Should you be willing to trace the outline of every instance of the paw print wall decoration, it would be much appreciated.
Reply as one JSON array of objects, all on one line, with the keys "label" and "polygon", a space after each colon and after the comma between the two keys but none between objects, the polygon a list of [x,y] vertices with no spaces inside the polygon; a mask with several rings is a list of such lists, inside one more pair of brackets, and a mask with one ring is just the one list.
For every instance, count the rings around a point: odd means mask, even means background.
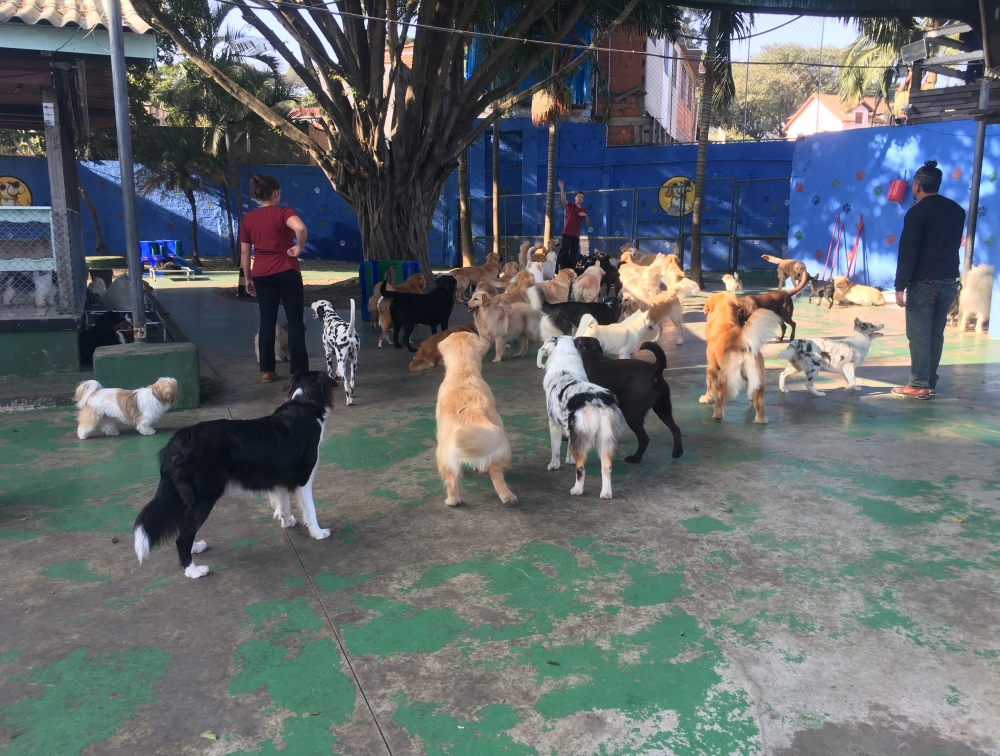
[{"label": "paw print wall decoration", "polygon": [[841,208],[842,212],[846,214],[851,212],[851,206],[849,203],[845,203]]},{"label": "paw print wall decoration", "polygon": [[836,189],[840,187],[841,185],[841,181],[840,183],[839,179],[835,179],[831,182],[831,186]]},{"label": "paw print wall decoration", "polygon": [[804,189],[804,185],[802,182],[798,182],[795,186],[795,191],[798,193],[802,193]]},{"label": "paw print wall decoration", "polygon": [[961,178],[963,172],[960,168],[956,168],[952,171],[951,175],[952,179],[957,179]]},{"label": "paw print wall decoration", "polygon": [[820,203],[820,199],[819,195],[814,195],[811,199],[811,201],[813,205],[817,205]]},{"label": "paw print wall decoration", "polygon": [[891,246],[895,243],[896,239],[895,235],[890,233],[886,236],[885,240],[886,244]]},{"label": "paw print wall decoration", "polygon": [[863,170],[858,170],[856,173],[856,180],[860,181],[864,180],[865,176],[865,171]]},{"label": "paw print wall decoration", "polygon": [[883,187],[880,185],[876,185],[873,190],[874,196],[878,197],[882,195],[883,191]]},{"label": "paw print wall decoration", "polygon": [[794,237],[797,241],[801,241],[803,237],[803,235],[802,231],[798,230],[794,233]]}]

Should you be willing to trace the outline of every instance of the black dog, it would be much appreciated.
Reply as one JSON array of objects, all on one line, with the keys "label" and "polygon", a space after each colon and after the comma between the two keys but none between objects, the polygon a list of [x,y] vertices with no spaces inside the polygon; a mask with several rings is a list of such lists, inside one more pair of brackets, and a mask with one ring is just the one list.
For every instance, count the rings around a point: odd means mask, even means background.
[{"label": "black dog", "polygon": [[204,422],[178,430],[159,454],[161,480],[156,494],[140,513],[134,522],[134,545],[140,564],[151,547],[176,535],[176,546],[185,575],[194,579],[208,573],[208,567],[194,565],[191,554],[205,551],[205,541],[195,543],[196,533],[207,519],[214,505],[227,489],[265,494],[275,507],[275,516],[285,528],[297,524],[290,513],[289,495],[294,492],[310,535],[318,540],[328,537],[331,531],[318,527],[312,493],[313,480],[318,463],[318,447],[322,438],[326,416],[333,408],[335,383],[324,373],[310,371],[293,375],[285,388],[290,398],[267,417],[250,420],[217,420]]},{"label": "black dog", "polygon": [[535,295],[530,288],[528,292],[529,301],[533,308],[543,313],[543,317],[547,319],[565,335],[571,335],[579,325],[584,314],[591,314],[599,325],[610,325],[617,322],[621,311],[621,300],[617,299],[611,303],[565,302],[550,305],[541,294],[540,290],[535,290]]},{"label": "black dog", "polygon": [[418,350],[410,344],[410,337],[416,324],[430,325],[432,333],[437,333],[437,327],[446,330],[455,301],[457,282],[454,276],[443,275],[438,277],[435,288],[427,294],[406,293],[386,290],[384,281],[380,287],[380,295],[390,300],[390,312],[393,324],[393,340],[395,348],[400,348],[399,335],[402,328],[407,349],[413,353]]},{"label": "black dog", "polygon": [[645,342],[639,347],[654,354],[656,362],[652,365],[641,360],[617,360],[605,356],[597,339],[587,337],[575,338],[575,344],[584,364],[588,380],[611,391],[617,398],[627,425],[636,434],[639,444],[636,454],[624,457],[626,463],[639,463],[649,443],[649,438],[644,429],[644,419],[649,409],[653,410],[669,429],[673,437],[672,458],[680,458],[683,453],[681,433],[673,418],[669,387],[662,374],[666,366],[666,358],[661,348],[653,342]]},{"label": "black dog", "polygon": [[575,270],[578,276],[597,261],[604,272],[601,285],[606,287],[605,291],[609,296],[616,297],[621,294],[621,280],[616,266],[612,264],[610,256],[605,253],[598,251],[593,251],[589,257],[582,257],[576,265]]},{"label": "black dog", "polygon": [[113,311],[107,311],[98,317],[93,326],[80,333],[78,338],[81,364],[92,365],[94,352],[98,347],[125,344],[126,341],[122,332],[131,329],[131,325],[120,313]]},{"label": "black dog", "polygon": [[806,273],[808,287],[810,287],[810,293],[806,300],[809,301],[814,297],[818,297],[818,304],[822,305],[824,297],[829,299],[831,309],[833,304],[834,284],[834,280],[829,280],[825,281]]}]

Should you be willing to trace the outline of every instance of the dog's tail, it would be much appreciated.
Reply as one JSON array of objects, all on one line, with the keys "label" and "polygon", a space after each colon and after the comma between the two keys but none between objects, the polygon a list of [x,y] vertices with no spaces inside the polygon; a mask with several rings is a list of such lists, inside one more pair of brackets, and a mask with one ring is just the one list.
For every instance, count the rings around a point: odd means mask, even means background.
[{"label": "dog's tail", "polygon": [[393,298],[396,294],[392,291],[387,289],[384,280],[380,286],[379,293],[384,298]]},{"label": "dog's tail", "polygon": [[762,259],[772,264],[779,264],[782,262],[782,258],[778,258],[770,255],[765,254],[761,255]]},{"label": "dog's tail", "polygon": [[173,482],[169,477],[161,477],[157,491],[152,500],[141,510],[134,523],[134,548],[140,564],[149,553],[151,548],[176,536],[187,516],[183,504],[182,499]]},{"label": "dog's tail", "polygon": [[547,302],[542,291],[536,286],[531,286],[526,293],[531,307],[537,311],[544,312],[550,307]]},{"label": "dog's tail", "polygon": [[76,406],[81,409],[95,392],[103,388],[99,382],[95,380],[88,380],[81,383],[76,389],[75,396]]},{"label": "dog's tail", "polygon": [[530,247],[530,241],[524,241],[520,246],[519,258],[519,263],[522,269],[526,269],[528,262],[528,251]]},{"label": "dog's tail", "polygon": [[459,459],[470,464],[479,471],[485,470],[494,462],[510,455],[509,448],[502,428],[494,426],[468,425],[457,429],[454,440],[455,452]]},{"label": "dog's tail", "polygon": [[350,309],[351,313],[350,317],[348,335],[354,335],[355,331],[355,303],[352,297],[350,300]]},{"label": "dog's tail", "polygon": [[804,271],[803,275],[801,279],[795,288],[788,292],[791,297],[799,293],[807,284],[809,280],[809,276],[808,271]]},{"label": "dog's tail", "polygon": [[647,341],[642,343],[639,348],[639,351],[644,350],[651,352],[654,355],[655,359],[654,367],[657,374],[661,373],[667,367],[667,359],[662,349],[656,343]]},{"label": "dog's tail", "polygon": [[761,350],[773,337],[782,320],[778,314],[770,310],[758,309],[749,318],[742,329],[739,345],[743,351],[753,355],[759,354]]}]

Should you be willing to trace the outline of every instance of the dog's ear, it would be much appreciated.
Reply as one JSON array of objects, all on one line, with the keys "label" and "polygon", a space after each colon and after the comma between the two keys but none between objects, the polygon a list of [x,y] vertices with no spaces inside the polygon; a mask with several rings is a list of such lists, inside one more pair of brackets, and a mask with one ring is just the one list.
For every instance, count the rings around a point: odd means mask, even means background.
[{"label": "dog's ear", "polygon": [[858,317],[855,317],[854,322],[854,326],[856,330],[862,323]]}]

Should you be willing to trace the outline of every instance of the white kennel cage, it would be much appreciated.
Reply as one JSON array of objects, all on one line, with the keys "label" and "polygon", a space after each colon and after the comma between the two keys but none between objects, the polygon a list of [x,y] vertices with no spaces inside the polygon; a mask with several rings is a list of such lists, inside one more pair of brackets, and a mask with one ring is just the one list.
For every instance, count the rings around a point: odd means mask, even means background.
[{"label": "white kennel cage", "polygon": [[83,312],[86,294],[86,270],[79,214],[67,208],[69,237],[60,242],[54,228],[52,208],[46,207],[6,207],[0,208],[0,321],[25,320],[35,321],[56,319],[79,318]]}]

